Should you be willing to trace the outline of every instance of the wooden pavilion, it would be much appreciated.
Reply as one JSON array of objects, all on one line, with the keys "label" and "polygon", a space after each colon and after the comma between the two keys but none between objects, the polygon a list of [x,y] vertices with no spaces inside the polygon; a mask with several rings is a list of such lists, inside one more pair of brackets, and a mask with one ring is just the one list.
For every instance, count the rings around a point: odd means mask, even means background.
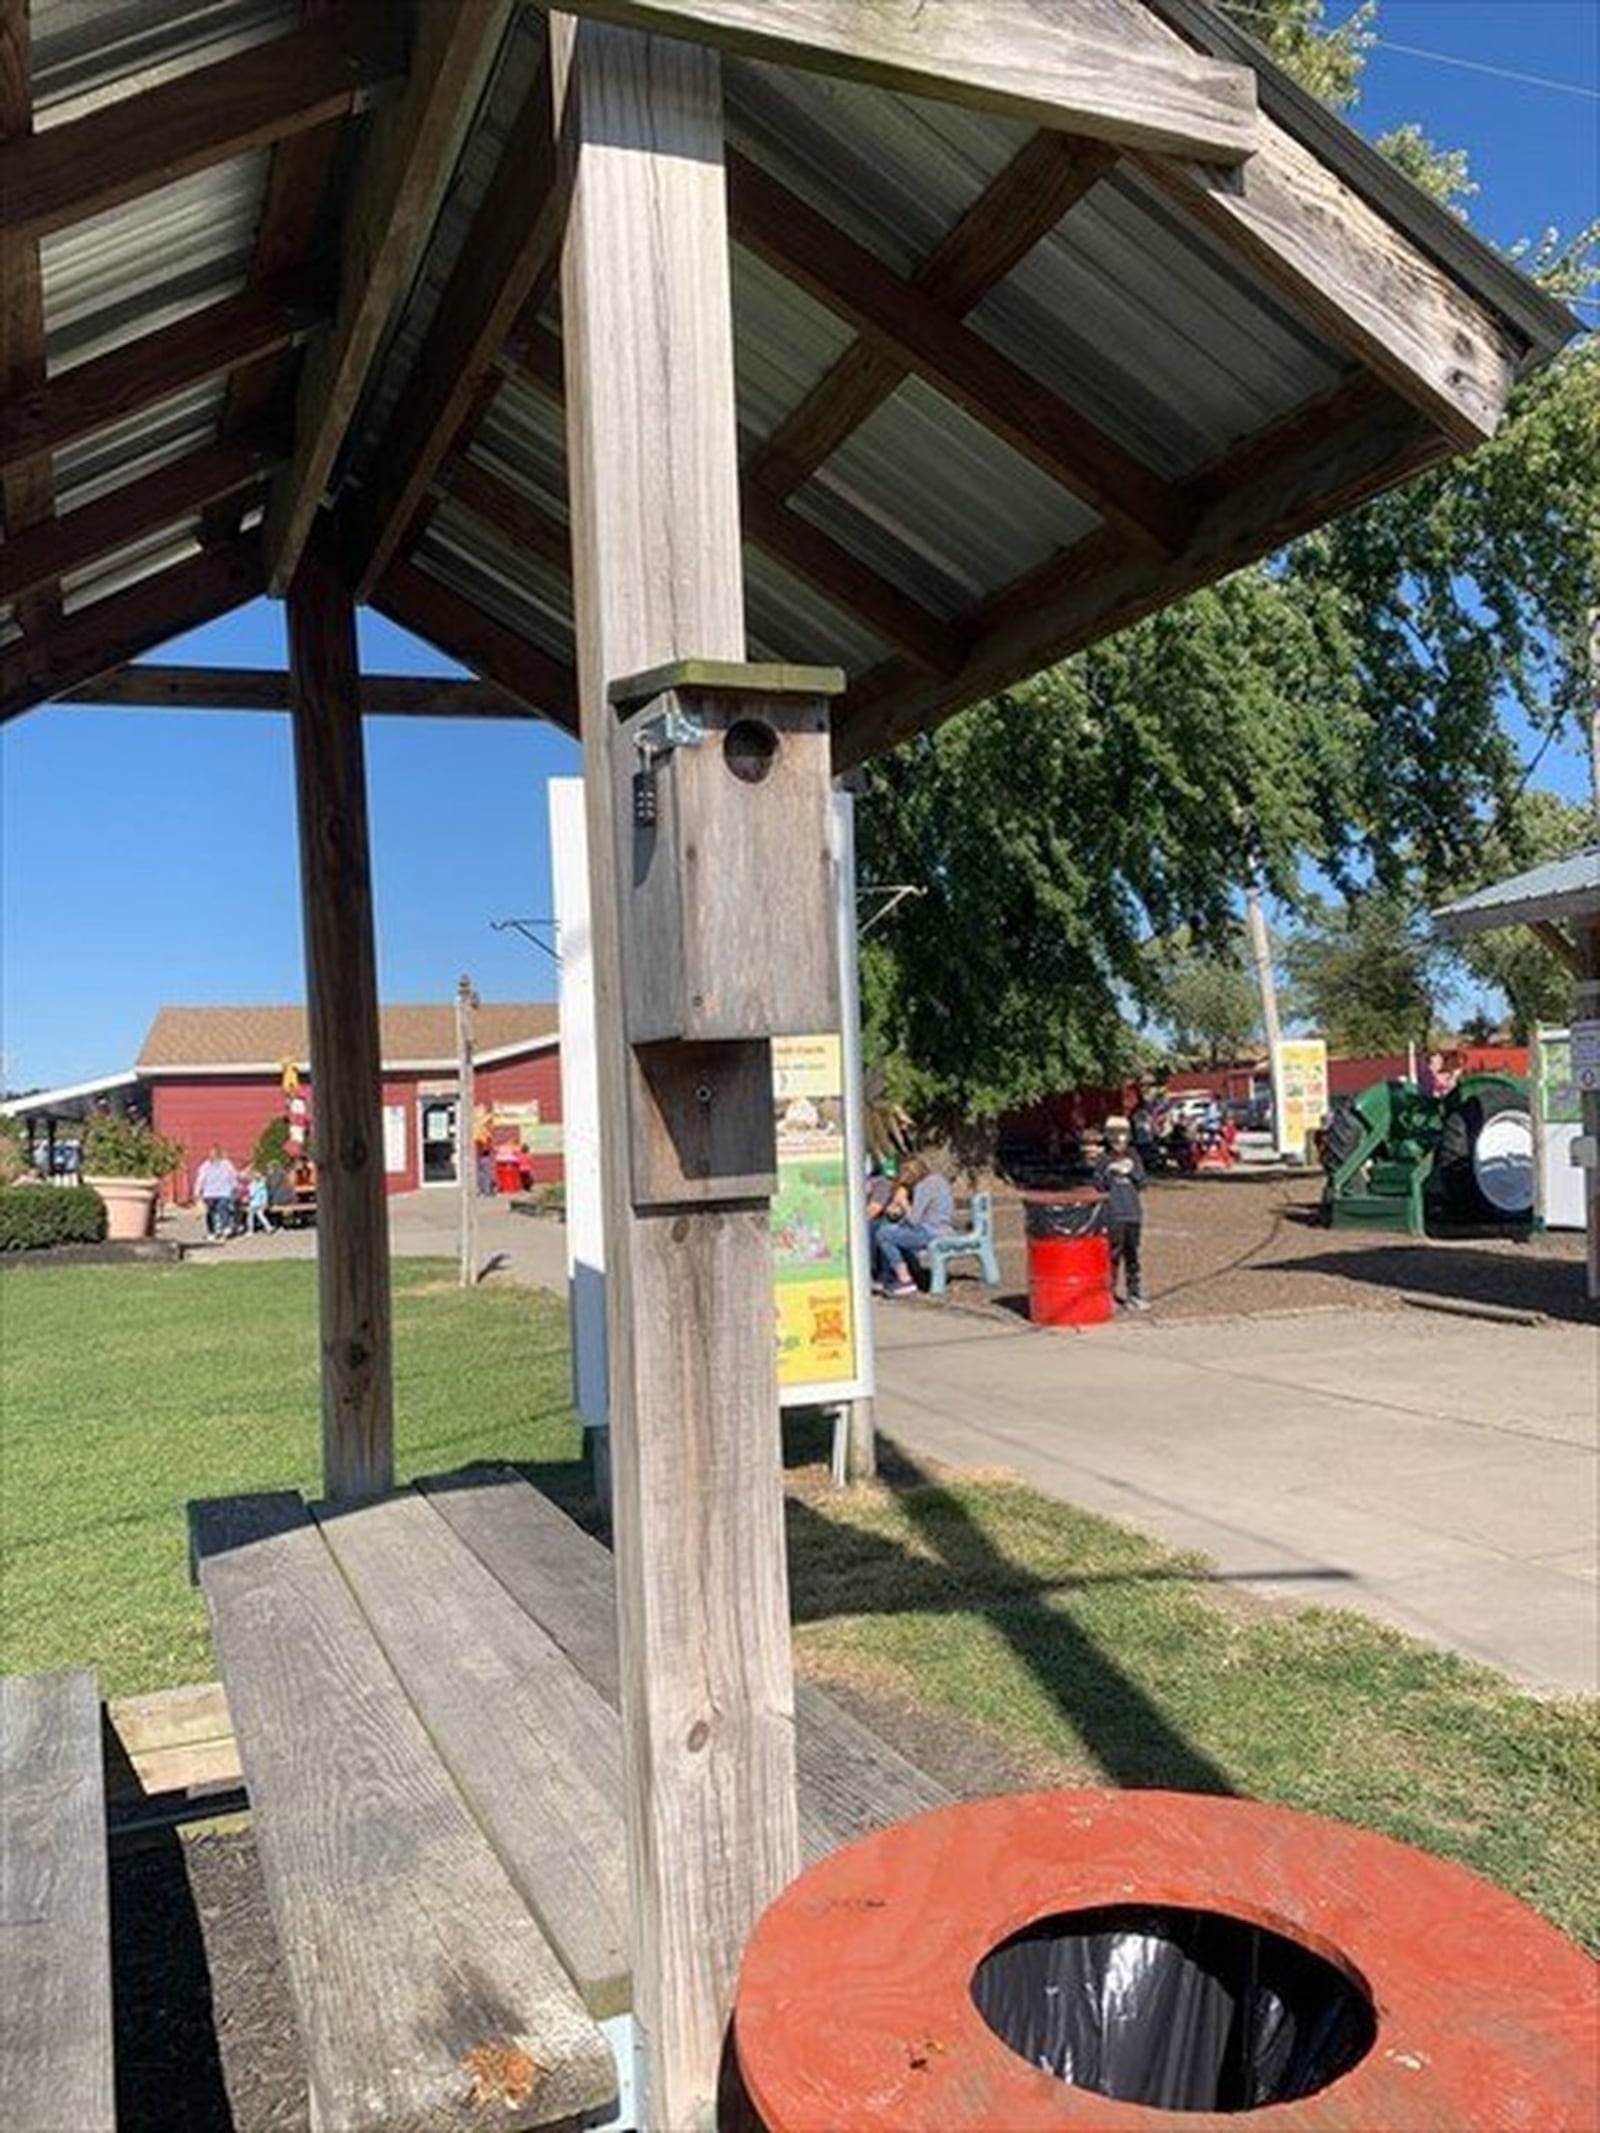
[{"label": "wooden pavilion", "polygon": [[[1493,432],[1514,381],[1568,338],[1571,320],[1297,88],[1203,0],[576,0],[563,12],[507,0],[0,0],[0,238],[5,396],[0,418],[0,716],[63,700],[289,709],[293,721],[321,1182],[325,1482],[331,1501],[369,1498],[392,1481],[389,1316],[362,711],[544,716],[585,741],[605,1131],[613,1455],[635,2010],[648,2052],[651,2124],[692,2125],[708,2107],[738,1954],[755,1916],[797,1869],[794,1734],[764,1211],[772,1163],[753,1100],[771,1030],[814,1023],[832,981],[815,948],[826,779]],[[265,593],[287,604],[288,677],[134,666],[166,641]],[[353,625],[362,602],[435,643],[481,678],[455,687],[360,678]]]}]

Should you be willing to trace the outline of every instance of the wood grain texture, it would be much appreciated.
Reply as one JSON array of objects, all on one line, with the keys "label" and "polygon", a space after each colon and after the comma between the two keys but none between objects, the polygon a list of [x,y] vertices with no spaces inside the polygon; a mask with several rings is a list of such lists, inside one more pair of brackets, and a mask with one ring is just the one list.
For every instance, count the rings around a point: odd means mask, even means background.
[{"label": "wood grain texture", "polygon": [[629,2007],[621,1738],[616,1713],[422,1496],[411,1492],[344,1512],[318,1511],[321,1532],[434,1746],[591,2013],[602,2020]]},{"label": "wood grain texture", "polygon": [[1359,357],[1457,444],[1470,447],[1496,431],[1526,349],[1509,328],[1330,168],[1279,126],[1263,120],[1260,153],[1225,181],[1204,165],[1142,157],[1141,166],[1169,196],[1257,268],[1338,346]]},{"label": "wood grain texture", "polygon": [[82,569],[149,534],[199,516],[206,504],[260,485],[273,457],[265,447],[236,440],[206,445],[65,515],[17,533],[0,546],[0,599],[13,600]]},{"label": "wood grain texture", "polygon": [[[1115,152],[1103,146],[1044,131],[1034,136],[989,185],[909,278],[915,287],[957,318],[974,308],[1115,164]],[[906,365],[879,343],[859,339],[841,356],[745,463],[746,484],[781,498],[796,489],[910,375]]]},{"label": "wood grain texture", "polygon": [[265,583],[258,540],[246,534],[236,542],[181,563],[80,610],[36,638],[23,640],[0,654],[0,723],[93,681],[96,676],[123,667],[151,648],[240,606],[261,593]]},{"label": "wood grain texture", "polygon": [[0,2123],[26,2133],[112,2133],[115,2121],[109,1908],[99,1702],[95,1676],[82,1671],[0,1678]]},{"label": "wood grain texture", "polygon": [[[450,1780],[323,1540],[302,1508],[279,1497],[190,1506],[203,1589],[253,1803],[256,1845],[303,2043],[318,2133],[443,2133],[456,2128],[556,2126],[615,2093],[611,2054]],[[497,2109],[473,2096],[497,2069],[509,2077]]]},{"label": "wood grain texture", "polygon": [[114,101],[0,149],[0,227],[11,233],[39,238],[233,156],[266,146],[288,134],[346,115],[376,87],[403,71],[402,19],[392,10],[351,6],[310,25]]},{"label": "wood grain texture", "polygon": [[622,1014],[618,865],[613,819],[611,683],[681,657],[742,659],[745,650],[719,62],[705,50],[553,17],[550,24],[558,133],[570,141],[576,165],[561,274],[575,615],[583,716],[606,1237],[612,1470],[617,1548],[635,2014],[648,2064],[648,2122],[678,2129],[710,2124],[740,1955],[756,1919],[798,1866],[793,1711],[768,1245],[764,1209],[635,1216],[628,1204],[628,1063]]},{"label": "wood grain texture", "polygon": [[577,679],[570,668],[486,613],[430,573],[409,561],[392,564],[369,602],[377,610],[523,700],[537,714],[572,735],[578,730]]},{"label": "wood grain texture", "polygon": [[344,191],[337,307],[330,332],[309,352],[298,387],[293,459],[275,484],[267,514],[265,540],[271,590],[281,594],[298,565],[329,475],[399,302],[412,286],[466,127],[472,118],[512,11],[512,0],[454,0],[453,6],[426,5],[414,11],[415,37],[405,95],[376,118],[359,169]]},{"label": "wood grain texture", "polygon": [[[558,1646],[603,1699],[614,1708],[620,1701],[614,1558],[519,1476],[502,1469],[426,1481],[421,1486],[442,1518]],[[801,1846],[808,1862],[825,1855],[869,1829],[883,1827],[948,1801],[947,1791],[811,1684],[795,1685]]]},{"label": "wood grain texture", "polygon": [[0,471],[61,448],[243,362],[284,349],[311,334],[325,313],[313,282],[295,274],[212,305],[100,357],[85,361],[35,390],[9,398],[0,410]]},{"label": "wood grain texture", "polygon": [[729,153],[729,220],[737,240],[877,344],[1130,537],[1165,553],[1181,545],[1189,523],[1178,493],[1051,390],[751,161]]},{"label": "wood grain texture", "polygon": [[350,511],[345,544],[356,570],[359,594],[367,599],[397,555],[442,459],[459,432],[486,374],[493,368],[519,314],[555,279],[566,218],[568,175],[566,157],[553,125],[548,73],[541,68],[530,87],[450,276],[442,301],[375,453],[367,491]]},{"label": "wood grain texture", "polygon": [[[292,704],[287,670],[174,666],[151,663],[124,667],[64,696],[62,701],[92,703],[99,706],[182,710],[287,712]],[[420,675],[366,675],[360,677],[362,716],[445,716],[524,720],[540,716],[519,697],[487,682]]]},{"label": "wood grain texture", "polygon": [[869,7],[856,0],[572,0],[572,13],[901,91],[1117,142],[1140,143],[1233,166],[1252,152],[1256,87],[1251,69],[1205,58],[1191,50],[1133,0],[873,0]]},{"label": "wood grain texture", "polygon": [[324,1488],[335,1499],[387,1491],[393,1480],[393,1367],[388,1235],[383,1160],[381,1056],[366,787],[353,598],[341,574],[319,554],[309,554],[286,603],[312,1079],[316,1094],[314,1130],[319,1230],[318,1270]]}]

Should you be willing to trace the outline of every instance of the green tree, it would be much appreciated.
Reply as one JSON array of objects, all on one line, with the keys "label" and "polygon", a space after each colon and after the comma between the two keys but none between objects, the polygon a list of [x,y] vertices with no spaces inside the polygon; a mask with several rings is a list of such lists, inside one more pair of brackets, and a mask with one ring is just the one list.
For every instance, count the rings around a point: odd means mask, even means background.
[{"label": "green tree", "polygon": [[1359,1054],[1401,1051],[1413,1043],[1425,1049],[1434,1034],[1437,1003],[1449,965],[1448,951],[1432,935],[1425,914],[1403,895],[1375,889],[1338,905],[1315,904],[1286,944],[1284,958],[1294,989],[1294,1011],[1326,1038],[1332,1052]]},{"label": "green tree", "polygon": [[1153,989],[1156,1014],[1170,1032],[1174,1056],[1188,1063],[1214,1066],[1235,1060],[1260,1037],[1261,997],[1254,977],[1242,964],[1238,938],[1226,939],[1218,949],[1207,951],[1184,934],[1171,941],[1152,944],[1149,957],[1154,967]]}]

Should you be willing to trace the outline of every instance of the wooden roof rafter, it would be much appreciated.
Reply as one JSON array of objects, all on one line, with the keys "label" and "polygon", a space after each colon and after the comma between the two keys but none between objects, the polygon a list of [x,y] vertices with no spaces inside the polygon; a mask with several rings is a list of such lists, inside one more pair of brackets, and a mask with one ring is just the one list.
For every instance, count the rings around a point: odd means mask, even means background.
[{"label": "wooden roof rafter", "polygon": [[404,73],[404,17],[395,10],[347,0],[326,15],[229,57],[96,107],[84,115],[0,147],[0,230],[36,238],[98,214],[201,170],[303,130],[349,116]]},{"label": "wooden roof rafter", "polygon": [[[67,692],[61,700],[103,708],[272,713],[291,710],[290,678],[286,670],[161,664],[140,662],[115,669]],[[359,677],[363,716],[466,717],[527,721],[543,715],[514,693],[484,680],[421,675],[365,672]]]},{"label": "wooden roof rafter", "polygon": [[308,353],[299,390],[292,461],[273,489],[266,526],[269,586],[281,594],[295,573],[333,468],[397,303],[420,263],[462,136],[484,88],[515,0],[456,0],[451,7],[422,7],[415,15],[415,40],[405,94],[389,111],[379,114],[348,200],[341,229],[337,303],[329,334]]},{"label": "wooden roof rafter", "polygon": [[555,134],[549,68],[541,64],[531,82],[423,345],[372,459],[373,478],[344,515],[341,545],[361,598],[368,599],[403,547],[437,473],[521,316],[533,312],[558,271],[570,178],[566,157]]},{"label": "wooden roof rafter", "polygon": [[1132,0],[1052,0],[1048,8],[1014,8],[964,0],[960,6],[929,5],[922,0],[726,0],[567,0],[566,12],[756,58],[993,112],[1089,137],[1236,166],[1254,150],[1257,89],[1253,70],[1197,52]]},{"label": "wooden roof rafter", "polygon": [[[1046,130],[1031,137],[908,279],[911,285],[958,319],[973,309],[1116,163],[1114,149]],[[909,367],[881,343],[864,337],[854,342],[747,460],[744,471],[753,485],[780,500],[800,486],[909,376]]]},{"label": "wooden roof rafter", "polygon": [[[0,232],[0,399],[5,405],[39,391],[45,380],[45,341],[38,238],[24,233]],[[0,0],[0,150],[31,135],[33,120],[30,39],[27,0]],[[12,463],[0,478],[0,512],[8,546],[27,530],[49,524],[54,512],[53,470],[48,454],[39,453]],[[48,578],[32,586],[16,617],[25,633],[54,624],[60,613],[59,589]]]},{"label": "wooden roof rafter", "polygon": [[151,647],[228,613],[265,590],[259,535],[247,533],[230,543],[208,550],[143,578],[125,590],[97,601],[68,616],[38,639],[25,639],[0,653],[0,723],[123,666]]},{"label": "wooden roof rafter", "polygon": [[962,409],[1122,531],[1161,553],[1180,549],[1188,531],[1187,516],[1175,491],[1069,404],[905,277],[896,274],[877,257],[751,161],[731,151],[727,159],[730,227],[733,237]]}]

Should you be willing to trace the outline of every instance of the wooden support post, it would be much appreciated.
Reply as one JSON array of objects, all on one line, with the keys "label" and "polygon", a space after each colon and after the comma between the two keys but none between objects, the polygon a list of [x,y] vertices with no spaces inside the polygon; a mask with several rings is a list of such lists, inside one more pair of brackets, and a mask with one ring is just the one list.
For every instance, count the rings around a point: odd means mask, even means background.
[{"label": "wooden support post", "polygon": [[681,2131],[712,2123],[718,2067],[741,1951],[757,1916],[798,1870],[793,1708],[767,1209],[757,1197],[636,1211],[630,1193],[630,1058],[622,1021],[622,956],[612,779],[619,716],[607,698],[612,682],[687,656],[739,662],[744,638],[719,62],[708,50],[552,16],[552,54],[558,125],[570,129],[577,167],[562,279],[576,620],[585,762],[606,1228],[611,1442],[628,1809],[634,1999],[650,2091],[640,2122]]},{"label": "wooden support post", "polygon": [[392,1349],[388,1235],[384,1185],[379,1019],[354,602],[349,586],[326,557],[310,554],[288,592],[287,611],[318,1187],[319,1273],[324,1489],[331,1499],[362,1497],[388,1489],[393,1483]]}]

